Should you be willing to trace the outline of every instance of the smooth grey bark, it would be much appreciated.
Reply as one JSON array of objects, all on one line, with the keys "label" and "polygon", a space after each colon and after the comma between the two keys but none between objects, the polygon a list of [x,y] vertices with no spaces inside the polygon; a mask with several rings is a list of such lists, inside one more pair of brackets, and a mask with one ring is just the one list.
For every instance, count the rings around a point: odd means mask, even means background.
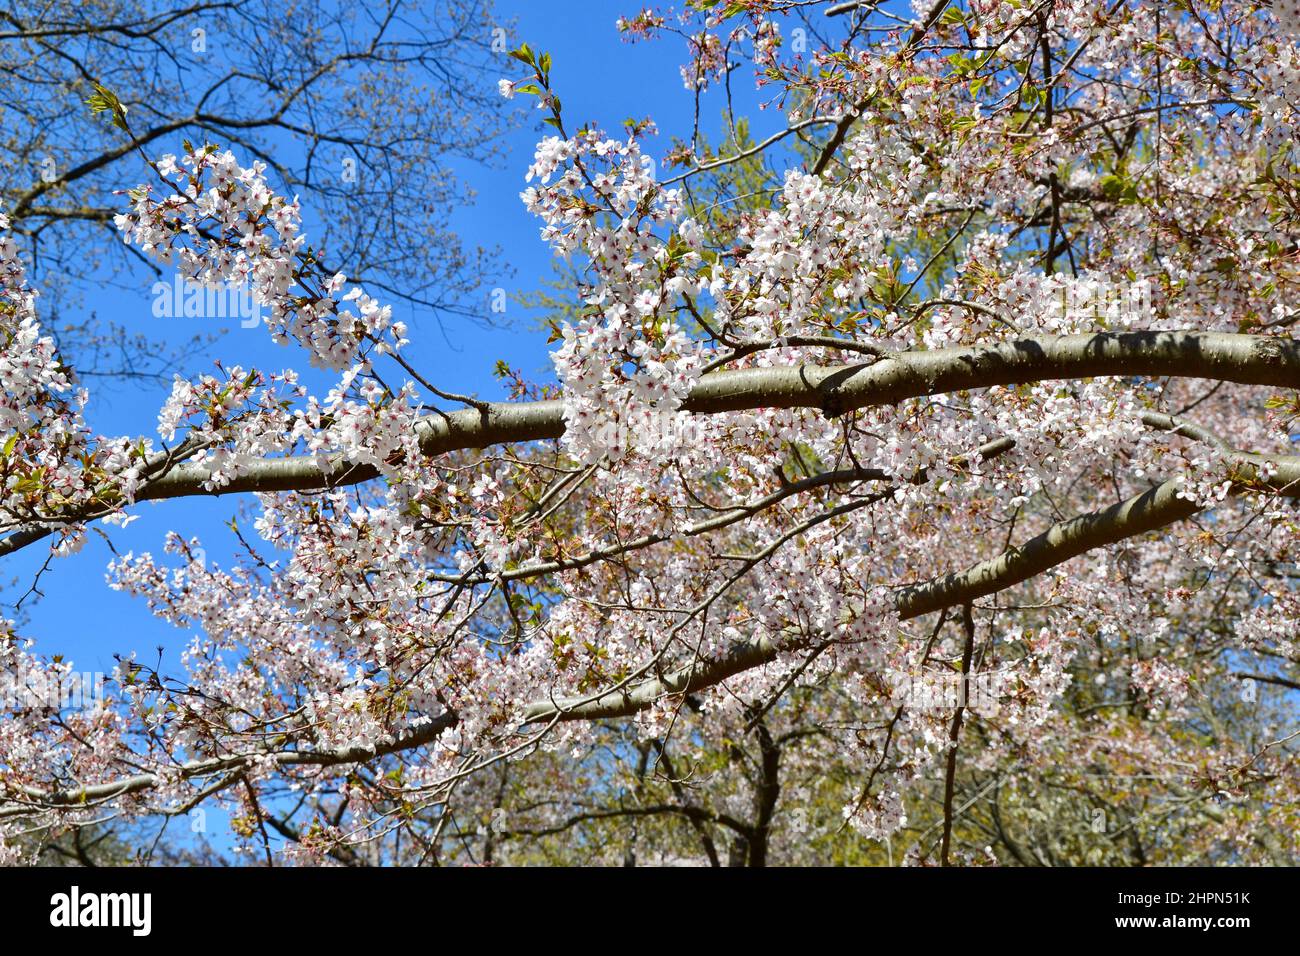
[{"label": "smooth grey bark", "polygon": [[[952,606],[965,604],[1023,582],[1088,551],[1176,523],[1204,510],[1196,502],[1178,496],[1182,485],[1170,479],[1141,494],[1101,510],[1059,522],[1031,540],[962,571],[898,589],[895,598],[900,619],[907,620]],[[538,701],[525,710],[527,721],[551,719],[558,715],[561,720],[624,717],[647,707],[663,696],[684,694],[710,687],[739,673],[773,661],[781,652],[796,652],[802,649],[764,637],[739,645],[718,659],[694,662],[666,676],[602,695]],[[1300,458],[1266,459],[1262,456],[1240,455],[1233,457],[1241,473],[1236,491],[1246,490],[1256,483],[1288,497],[1300,497]],[[1265,480],[1258,467],[1268,460],[1277,469]]]},{"label": "smooth grey bark", "polygon": [[[1289,338],[1241,334],[1185,331],[1113,333],[1030,337],[983,346],[897,352],[871,364],[744,369],[713,372],[699,381],[684,403],[684,410],[701,415],[770,407],[819,409],[831,417],[861,408],[897,403],[907,399],[979,388],[1106,376],[1163,376],[1201,378],[1253,385],[1300,388],[1300,343]],[[219,489],[204,488],[212,473],[207,466],[193,463],[173,464],[138,490],[137,501],[254,492],[306,491],[357,484],[378,477],[377,468],[335,455],[258,459],[241,464],[241,474]],[[420,451],[429,458],[453,451],[560,438],[565,431],[562,402],[499,403],[430,416],[418,423]],[[99,516],[73,513],[17,528],[0,541],[0,557],[46,537],[60,522],[73,523]]]},{"label": "smooth grey bark", "polygon": [[[157,774],[144,773],[99,784],[48,792],[31,788],[7,789],[0,783],[0,818],[27,816],[52,808],[90,805],[149,790],[163,782]],[[407,734],[376,746],[342,748],[318,751],[304,750],[284,750],[270,755],[279,766],[336,766],[341,764],[363,762],[430,743],[446,730],[456,725],[457,717],[448,712],[433,718]],[[238,781],[240,772],[258,755],[249,754],[191,761],[176,768],[174,772],[180,778],[189,779],[225,773],[227,777],[226,787]]]},{"label": "smooth grey bark", "polygon": [[[1240,334],[1183,331],[1115,333],[1031,337],[984,346],[898,352],[873,363],[837,366],[801,366],[717,371],[701,379],[684,402],[684,410],[700,414],[768,408],[818,408],[828,415],[968,389],[1105,376],[1164,376],[1214,379],[1242,384],[1300,388],[1300,343],[1287,338]],[[138,497],[143,500],[256,491],[314,490],[371,480],[377,473],[373,467],[335,458],[323,463],[314,456],[256,460],[243,466],[243,473],[221,489],[210,491],[202,487],[211,474],[204,465],[182,464],[148,484]],[[452,451],[558,438],[564,434],[563,405],[557,401],[489,404],[485,410],[467,409],[428,417],[419,424],[421,452],[431,457]]]}]

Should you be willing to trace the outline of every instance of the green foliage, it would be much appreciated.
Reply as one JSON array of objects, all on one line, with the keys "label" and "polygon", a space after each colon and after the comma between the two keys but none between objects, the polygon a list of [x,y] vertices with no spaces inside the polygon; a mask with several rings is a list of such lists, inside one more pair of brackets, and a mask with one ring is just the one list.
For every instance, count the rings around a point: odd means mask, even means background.
[{"label": "green foliage", "polygon": [[85,101],[95,115],[105,112],[109,113],[112,125],[126,132],[130,132],[126,119],[127,108],[120,101],[115,93],[97,82],[93,86],[94,93]]}]

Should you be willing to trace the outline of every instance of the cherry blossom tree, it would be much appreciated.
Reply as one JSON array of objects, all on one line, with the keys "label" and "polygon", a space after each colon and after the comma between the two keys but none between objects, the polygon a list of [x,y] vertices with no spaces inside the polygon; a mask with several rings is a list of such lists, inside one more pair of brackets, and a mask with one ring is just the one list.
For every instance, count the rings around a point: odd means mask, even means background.
[{"label": "cherry blossom tree", "polygon": [[[277,342],[337,379],[325,396],[309,394],[296,373],[224,365],[220,374],[176,380],[152,435],[98,436],[82,418],[86,396],[49,339],[15,239],[3,239],[3,552],[78,549],[90,526],[127,522],[143,502],[169,502],[178,522],[161,555],[123,555],[110,581],[192,635],[180,674],[164,673],[126,648],[105,700],[84,708],[16,707],[0,719],[0,822],[9,861],[23,860],[24,834],[228,807],[244,853],[263,862],[545,861],[575,831],[591,861],[1020,863],[1292,860],[1296,859],[1297,523],[1300,343],[1293,339],[1300,221],[1295,136],[1300,95],[1300,29],[1291,6],[1011,0],[893,4],[702,0],[674,13],[643,12],[619,23],[630,39],[682,35],[686,95],[699,98],[751,78],[785,125],[756,144],[730,119],[727,142],[711,148],[700,132],[657,150],[650,120],[610,133],[569,118],[550,56],[521,46],[500,92],[533,99],[552,131],[538,146],[521,197],[578,281],[576,309],[554,325],[555,384],[532,383],[504,368],[514,399],[490,403],[432,383],[406,358],[407,333],[380,292],[337,271],[303,230],[300,204],[269,187],[264,166],[214,142],[156,158],[115,219],[130,247],[197,283],[251,287]],[[214,567],[183,527],[185,497],[242,495],[241,561]],[[57,685],[72,667],[10,628],[0,649],[8,671]],[[107,89],[96,106],[128,124]]]}]

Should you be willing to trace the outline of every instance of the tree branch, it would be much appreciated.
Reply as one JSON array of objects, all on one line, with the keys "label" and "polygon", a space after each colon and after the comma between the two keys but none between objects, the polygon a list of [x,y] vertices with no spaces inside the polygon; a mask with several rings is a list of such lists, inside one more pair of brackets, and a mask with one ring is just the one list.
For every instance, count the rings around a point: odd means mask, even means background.
[{"label": "tree branch", "polygon": [[[1081,515],[1059,523],[1020,546],[964,570],[898,589],[895,600],[901,621],[982,598],[1025,581],[1086,552],[1181,521],[1203,510],[1196,502],[1179,496],[1183,484],[1171,479],[1143,493],[1099,511]],[[781,653],[799,650],[798,646],[763,637],[741,644],[717,659],[693,662],[668,675],[611,693],[589,697],[537,701],[524,711],[528,723],[557,717],[564,720],[623,717],[638,712],[665,696],[686,694],[710,687],[744,671],[769,663]],[[1300,498],[1300,458],[1270,459],[1277,470],[1266,480],[1259,470],[1262,457],[1241,455],[1234,460],[1243,473],[1233,491],[1239,492],[1263,484],[1280,494]]]},{"label": "tree branch", "polygon": [[[907,399],[971,389],[1103,376],[1163,376],[1210,379],[1252,385],[1300,388],[1300,342],[1287,338],[1189,331],[1113,333],[1030,337],[983,346],[897,352],[869,365],[797,366],[719,371],[702,378],[684,402],[683,409],[700,415],[764,408],[816,408],[831,416],[866,407],[894,404]],[[250,461],[233,481],[216,491],[203,488],[211,473],[205,465],[189,464],[175,468],[141,489],[139,500],[245,492],[311,490],[353,484],[378,476],[375,467],[335,458],[322,462],[313,456]],[[421,452],[429,456],[496,445],[561,438],[564,432],[563,405],[559,400],[517,403],[491,403],[484,409],[467,409],[428,417],[419,423]]]}]

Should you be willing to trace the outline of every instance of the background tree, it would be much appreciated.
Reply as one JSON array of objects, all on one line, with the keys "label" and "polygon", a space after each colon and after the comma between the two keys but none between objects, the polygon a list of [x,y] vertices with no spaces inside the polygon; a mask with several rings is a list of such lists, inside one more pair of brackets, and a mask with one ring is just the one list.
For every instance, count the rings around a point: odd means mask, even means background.
[{"label": "background tree", "polygon": [[[485,77],[510,24],[496,22],[484,0],[301,4],[241,0],[168,6],[134,0],[50,1],[9,5],[0,14],[0,89],[5,135],[0,141],[0,204],[31,257],[32,273],[54,315],[84,289],[83,282],[113,276],[138,285],[141,265],[161,277],[163,269],[120,241],[112,218],[121,211],[123,179],[139,177],[141,153],[176,152],[184,140],[222,142],[267,166],[271,183],[309,208],[317,246],[332,263],[387,294],[425,307],[434,315],[466,314],[466,296],[478,286],[486,252],[464,246],[449,226],[449,212],[472,198],[455,171],[456,162],[496,157],[505,113]],[[170,380],[173,361],[195,351],[196,342],[165,342],[80,317],[56,322],[47,315],[47,328],[82,375],[117,373]],[[117,97],[129,118],[131,136],[85,107],[99,83]]]}]

